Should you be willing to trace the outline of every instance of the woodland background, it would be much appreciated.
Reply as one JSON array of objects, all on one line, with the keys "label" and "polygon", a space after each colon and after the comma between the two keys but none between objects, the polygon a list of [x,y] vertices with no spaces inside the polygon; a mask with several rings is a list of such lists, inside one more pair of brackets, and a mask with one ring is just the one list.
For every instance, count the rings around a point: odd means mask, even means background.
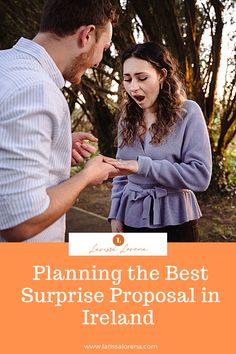
[{"label": "woodland background", "polygon": [[[233,219],[229,222],[230,235],[236,239],[236,219],[235,214],[236,180],[236,30],[235,0],[207,0],[201,1],[191,0],[111,0],[119,13],[119,20],[114,29],[113,42],[110,50],[106,51],[102,62],[99,67],[88,70],[83,77],[80,85],[73,85],[67,84],[64,89],[64,94],[68,102],[71,114],[72,124],[72,130],[91,130],[99,139],[99,150],[103,155],[115,156],[114,135],[115,127],[121,101],[121,91],[120,86],[122,78],[119,54],[133,43],[152,40],[165,44],[178,60],[188,93],[188,98],[196,101],[201,107],[205,117],[209,132],[213,154],[213,175],[210,187],[208,191],[208,197],[200,195],[207,207],[212,208],[216,202],[219,207],[223,203],[221,208],[227,208]],[[0,49],[10,48],[21,36],[32,38],[38,32],[40,15],[44,0],[12,0],[6,1],[0,0]],[[214,199],[213,206],[210,199]]]}]

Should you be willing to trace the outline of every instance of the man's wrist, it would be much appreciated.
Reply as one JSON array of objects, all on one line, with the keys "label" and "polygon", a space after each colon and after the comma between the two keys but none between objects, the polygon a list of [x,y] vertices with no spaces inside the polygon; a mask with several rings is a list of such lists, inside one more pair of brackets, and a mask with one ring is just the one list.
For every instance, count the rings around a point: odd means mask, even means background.
[{"label": "man's wrist", "polygon": [[73,178],[76,180],[77,180],[79,187],[80,185],[79,192],[85,188],[90,184],[91,180],[91,178],[87,170],[85,169],[83,169],[83,170],[79,172],[72,177]]}]

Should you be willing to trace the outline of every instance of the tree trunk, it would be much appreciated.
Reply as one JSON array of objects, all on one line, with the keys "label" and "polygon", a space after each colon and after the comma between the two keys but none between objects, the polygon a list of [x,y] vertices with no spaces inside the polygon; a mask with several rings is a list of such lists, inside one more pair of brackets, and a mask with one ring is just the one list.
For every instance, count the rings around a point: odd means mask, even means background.
[{"label": "tree trunk", "polygon": [[212,39],[212,76],[209,89],[209,93],[208,97],[206,101],[206,121],[208,125],[211,121],[214,108],[215,97],[217,82],[218,74],[220,65],[221,53],[222,34],[223,30],[223,25],[224,27],[222,16],[223,7],[222,3],[218,0],[211,0],[211,2],[214,8],[216,16],[216,22],[215,33]]}]

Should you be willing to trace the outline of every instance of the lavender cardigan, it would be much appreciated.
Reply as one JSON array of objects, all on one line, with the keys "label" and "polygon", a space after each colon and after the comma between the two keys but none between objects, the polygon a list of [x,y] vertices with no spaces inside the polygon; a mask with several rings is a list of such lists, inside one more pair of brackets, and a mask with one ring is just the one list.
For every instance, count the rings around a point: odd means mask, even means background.
[{"label": "lavender cardigan", "polygon": [[[206,125],[201,109],[194,101],[187,100],[184,104],[184,111],[181,118],[177,121],[174,130],[158,145],[150,144],[151,136],[149,132],[146,133],[143,144],[138,137],[132,145],[120,147],[117,152],[117,158],[125,160],[134,160],[138,159],[138,172],[127,176],[118,176],[113,179],[112,198],[112,204],[108,219],[115,219],[119,220],[132,227],[142,227],[157,228],[169,225],[176,225],[184,223],[191,220],[198,219],[202,215],[196,198],[193,191],[202,191],[206,190],[210,182],[212,163],[210,143]],[[118,141],[119,147],[122,140],[120,135]]]}]

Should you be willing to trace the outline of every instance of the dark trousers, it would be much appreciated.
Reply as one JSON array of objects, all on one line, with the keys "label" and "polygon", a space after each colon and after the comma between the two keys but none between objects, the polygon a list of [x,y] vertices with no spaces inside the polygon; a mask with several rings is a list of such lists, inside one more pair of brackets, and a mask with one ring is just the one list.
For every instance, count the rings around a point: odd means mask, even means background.
[{"label": "dark trousers", "polygon": [[155,233],[166,232],[167,236],[168,242],[198,242],[199,240],[199,236],[197,220],[193,220],[180,225],[168,226],[161,228],[136,228],[125,225],[124,226],[124,232],[148,232]]}]

